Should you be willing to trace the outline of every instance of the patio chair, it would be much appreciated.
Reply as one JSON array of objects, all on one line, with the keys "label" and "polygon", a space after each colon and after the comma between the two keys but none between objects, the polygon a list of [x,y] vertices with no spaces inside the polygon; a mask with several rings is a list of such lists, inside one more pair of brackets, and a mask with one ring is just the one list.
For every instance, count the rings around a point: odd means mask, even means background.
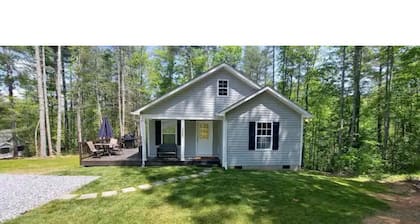
[{"label": "patio chair", "polygon": [[98,157],[102,156],[99,154],[102,154],[103,156],[104,150],[98,149],[96,149],[92,141],[87,141],[86,144],[87,144],[89,149],[92,153],[94,157]]},{"label": "patio chair", "polygon": [[122,152],[122,149],[118,143],[118,139],[112,138],[110,140],[110,149],[114,151]]}]

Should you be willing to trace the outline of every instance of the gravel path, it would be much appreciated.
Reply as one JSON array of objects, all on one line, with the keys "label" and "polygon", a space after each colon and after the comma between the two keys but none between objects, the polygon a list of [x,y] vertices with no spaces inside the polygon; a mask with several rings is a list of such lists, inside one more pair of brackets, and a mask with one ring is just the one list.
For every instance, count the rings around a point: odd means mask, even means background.
[{"label": "gravel path", "polygon": [[13,218],[27,211],[44,204],[52,200],[56,199],[65,194],[67,194],[98,178],[93,176],[59,176],[37,175],[22,175],[0,174],[0,222]]}]

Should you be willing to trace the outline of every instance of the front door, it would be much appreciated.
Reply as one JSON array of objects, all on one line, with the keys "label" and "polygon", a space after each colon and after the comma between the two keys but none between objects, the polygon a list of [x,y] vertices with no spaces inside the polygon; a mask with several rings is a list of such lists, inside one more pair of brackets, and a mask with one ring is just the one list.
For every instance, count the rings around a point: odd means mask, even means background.
[{"label": "front door", "polygon": [[213,130],[212,121],[197,121],[196,124],[197,124],[196,128],[197,132],[196,134],[197,138],[197,156],[211,156],[212,154]]}]

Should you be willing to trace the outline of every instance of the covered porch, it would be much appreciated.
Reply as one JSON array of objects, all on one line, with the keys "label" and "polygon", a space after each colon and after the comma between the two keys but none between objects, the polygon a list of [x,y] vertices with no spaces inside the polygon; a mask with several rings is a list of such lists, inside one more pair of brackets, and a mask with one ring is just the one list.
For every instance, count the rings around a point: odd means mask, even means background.
[{"label": "covered porch", "polygon": [[141,166],[165,165],[220,165],[222,154],[222,120],[213,119],[213,120],[190,118],[173,118],[142,115],[140,118],[140,128],[142,139],[141,149],[142,159]]}]

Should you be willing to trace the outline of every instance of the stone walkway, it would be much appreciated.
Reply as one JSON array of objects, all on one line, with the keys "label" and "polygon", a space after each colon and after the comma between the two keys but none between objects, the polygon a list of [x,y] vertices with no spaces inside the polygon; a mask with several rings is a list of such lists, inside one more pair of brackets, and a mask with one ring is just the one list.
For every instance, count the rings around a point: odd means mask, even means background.
[{"label": "stone walkway", "polygon": [[80,200],[93,199],[99,197],[104,197],[102,198],[115,196],[119,194],[123,194],[137,191],[138,190],[146,191],[159,186],[176,182],[181,181],[185,181],[190,179],[197,178],[205,176],[206,176],[213,170],[210,168],[208,168],[203,170],[203,171],[198,173],[194,173],[190,175],[176,177],[172,177],[165,180],[157,181],[150,184],[146,183],[147,184],[141,184],[136,187],[129,187],[123,188],[119,190],[100,192],[96,192],[84,194],[78,195],[80,194],[66,194],[59,198],[62,200],[67,200],[76,199]]}]

